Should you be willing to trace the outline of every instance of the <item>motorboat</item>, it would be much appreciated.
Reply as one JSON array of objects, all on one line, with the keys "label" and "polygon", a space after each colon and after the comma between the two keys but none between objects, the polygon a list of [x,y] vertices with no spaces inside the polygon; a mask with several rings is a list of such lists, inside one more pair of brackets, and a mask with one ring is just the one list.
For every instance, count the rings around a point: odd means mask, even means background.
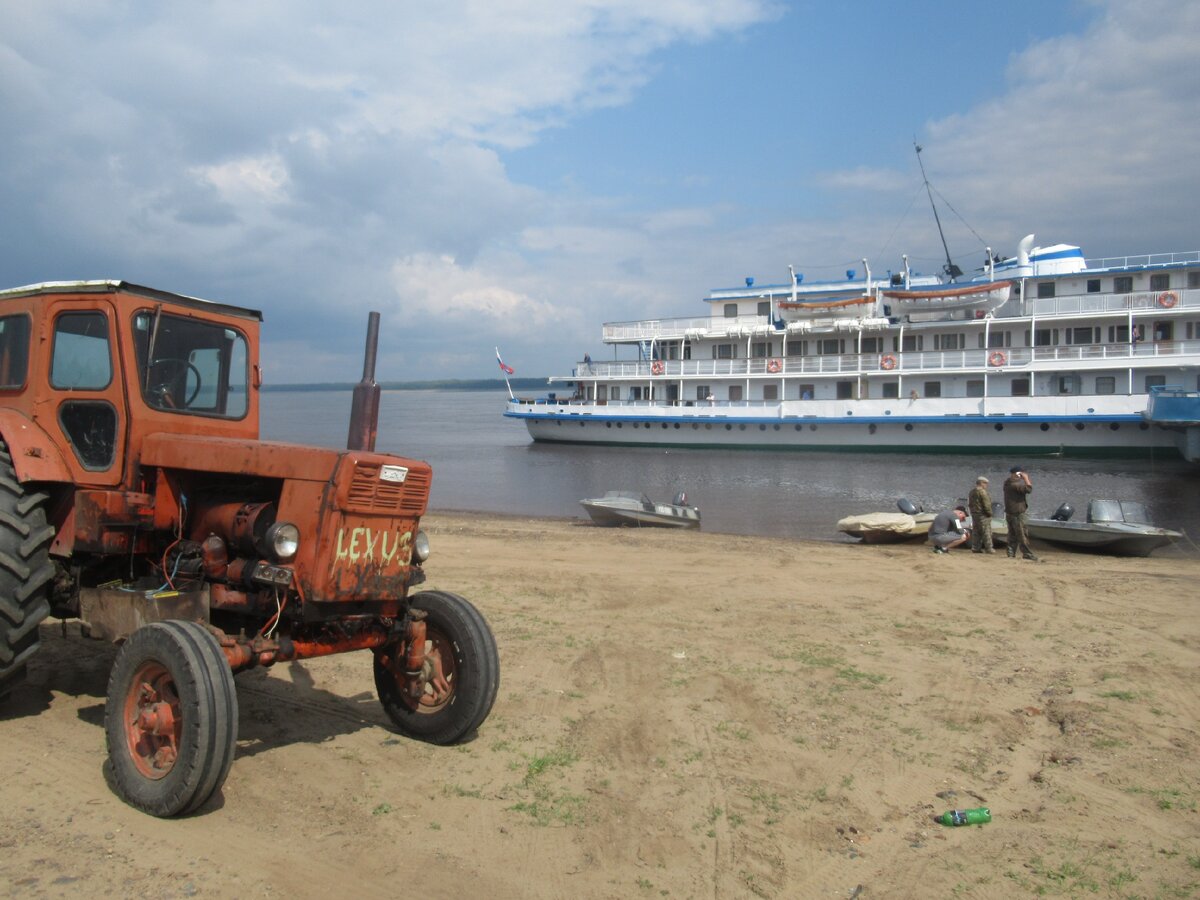
[{"label": "motorboat", "polygon": [[922,541],[926,539],[935,514],[925,512],[905,498],[897,500],[898,512],[875,512],[844,517],[836,523],[839,531],[850,536],[860,538],[863,543],[878,544]]},{"label": "motorboat", "polygon": [[1125,556],[1146,557],[1156,549],[1166,546],[1182,537],[1182,533],[1150,524],[1144,505],[1138,502],[1093,499],[1088,502],[1086,522],[1070,522],[1075,509],[1068,503],[1063,503],[1049,519],[1029,519],[1027,525],[1030,538],[1083,551]]},{"label": "motorboat", "polygon": [[630,491],[608,491],[601,498],[585,499],[579,501],[596,525],[683,528],[699,528],[701,519],[699,508],[688,505],[686,493],[680,491],[670,503],[654,502],[643,493]]}]

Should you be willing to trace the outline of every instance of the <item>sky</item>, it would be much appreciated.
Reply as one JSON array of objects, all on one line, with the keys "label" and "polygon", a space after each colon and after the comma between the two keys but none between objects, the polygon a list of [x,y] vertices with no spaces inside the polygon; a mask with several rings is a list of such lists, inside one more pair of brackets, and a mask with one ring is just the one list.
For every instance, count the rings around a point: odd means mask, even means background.
[{"label": "sky", "polygon": [[983,262],[984,246],[1007,256],[1028,232],[1041,244],[1078,243],[1089,258],[1199,250],[1200,4],[1186,0],[1016,0],[994,5],[948,0],[821,3],[810,0],[407,0],[219,0],[182,4],[119,0],[0,0],[0,288],[57,280],[113,278],[263,311],[263,377],[272,384],[359,380],[368,311],[381,312],[378,381],[499,377],[494,348],[521,376],[565,375],[582,356],[612,357],[599,338],[603,322],[706,314],[702,298],[713,288],[787,282],[789,264],[811,279],[836,277],[866,259],[875,273],[898,268],[905,253],[916,270],[937,271],[945,260],[913,148],[918,142],[954,261],[967,271]]}]

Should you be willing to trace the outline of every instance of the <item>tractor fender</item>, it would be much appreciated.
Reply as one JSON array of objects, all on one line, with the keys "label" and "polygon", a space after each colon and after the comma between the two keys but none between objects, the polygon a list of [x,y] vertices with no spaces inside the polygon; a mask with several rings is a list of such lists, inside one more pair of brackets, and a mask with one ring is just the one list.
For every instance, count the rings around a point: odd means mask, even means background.
[{"label": "tractor fender", "polygon": [[6,444],[12,459],[12,465],[20,482],[48,482],[71,483],[73,478],[65,459],[49,434],[37,424],[18,411],[11,409],[0,409],[0,437]]}]

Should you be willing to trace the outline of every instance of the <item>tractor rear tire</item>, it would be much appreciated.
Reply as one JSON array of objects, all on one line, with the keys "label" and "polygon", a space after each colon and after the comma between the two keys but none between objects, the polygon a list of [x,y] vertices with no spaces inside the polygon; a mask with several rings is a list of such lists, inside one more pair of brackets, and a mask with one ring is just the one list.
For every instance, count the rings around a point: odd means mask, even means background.
[{"label": "tractor rear tire", "polygon": [[142,626],[121,646],[110,674],[105,711],[105,730],[113,783],[124,801],[154,816],[167,817],[194,812],[223,785],[234,756],[238,722],[238,702],[231,668],[215,637],[199,623],[171,620]]},{"label": "tractor rear tire", "polygon": [[0,701],[23,678],[26,664],[40,646],[38,627],[50,612],[48,593],[54,570],[49,554],[49,545],[56,532],[47,522],[44,506],[48,497],[45,493],[29,490],[18,481],[7,446],[0,439]]},{"label": "tractor rear tire", "polygon": [[489,714],[497,695],[499,683],[499,657],[494,636],[485,619],[471,603],[459,595],[440,591],[423,591],[412,596],[409,606],[425,612],[427,654],[431,651],[440,654],[444,676],[450,687],[449,693],[438,698],[429,687],[419,703],[413,704],[404,694],[404,680],[384,665],[379,654],[375,655],[374,672],[376,685],[382,705],[399,732],[409,737],[440,745],[451,744],[475,732]]}]

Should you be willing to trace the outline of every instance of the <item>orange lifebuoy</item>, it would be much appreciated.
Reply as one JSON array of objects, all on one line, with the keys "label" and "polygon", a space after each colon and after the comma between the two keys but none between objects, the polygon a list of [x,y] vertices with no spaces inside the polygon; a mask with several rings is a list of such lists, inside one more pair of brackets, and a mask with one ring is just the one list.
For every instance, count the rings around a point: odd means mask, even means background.
[{"label": "orange lifebuoy", "polygon": [[657,375],[662,375],[665,370],[665,364],[661,361],[653,361],[651,367],[652,374]]},{"label": "orange lifebuoy", "polygon": [[990,366],[997,367],[1005,365],[1007,358],[1004,352],[997,350],[988,355],[988,363]]},{"label": "orange lifebuoy", "polygon": [[769,373],[779,373],[782,369],[782,364],[780,360],[773,358],[767,361],[766,368]]},{"label": "orange lifebuoy", "polygon": [[881,357],[880,364],[882,370],[889,371],[895,368],[897,364],[897,360],[895,356],[888,354]]},{"label": "orange lifebuoy", "polygon": [[1168,309],[1174,307],[1178,301],[1178,297],[1174,291],[1166,291],[1158,295],[1157,302],[1160,307]]}]

